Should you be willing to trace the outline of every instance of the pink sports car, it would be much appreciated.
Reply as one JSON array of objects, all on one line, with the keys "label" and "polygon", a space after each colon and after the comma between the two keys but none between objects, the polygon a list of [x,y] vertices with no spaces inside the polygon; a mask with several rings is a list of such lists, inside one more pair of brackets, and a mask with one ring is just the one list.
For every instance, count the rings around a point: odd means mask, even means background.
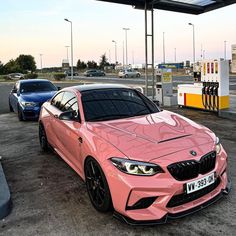
[{"label": "pink sports car", "polygon": [[205,207],[216,201],[230,190],[230,182],[227,177],[227,155],[215,134],[207,128],[177,114],[167,111],[162,111],[151,101],[138,91],[122,85],[101,85],[96,84],[70,87],[61,90],[49,101],[43,104],[40,115],[39,124],[39,136],[41,147],[45,151],[52,147],[82,178],[86,184],[89,197],[94,207],[99,211],[104,212],[114,209],[114,215],[130,224],[147,224],[164,223],[171,219],[181,217]]}]

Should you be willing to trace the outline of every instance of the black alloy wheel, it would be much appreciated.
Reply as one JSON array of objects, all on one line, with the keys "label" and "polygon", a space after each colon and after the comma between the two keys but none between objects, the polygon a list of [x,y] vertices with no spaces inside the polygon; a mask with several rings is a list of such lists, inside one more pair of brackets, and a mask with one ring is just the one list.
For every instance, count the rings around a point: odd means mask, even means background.
[{"label": "black alloy wheel", "polygon": [[105,176],[100,166],[96,160],[90,157],[86,159],[85,166],[85,175],[86,185],[89,197],[95,209],[101,212],[107,212],[112,209],[112,201],[108,184]]},{"label": "black alloy wheel", "polygon": [[13,112],[14,111],[13,108],[10,103],[10,99],[9,101],[9,108],[10,112]]},{"label": "black alloy wheel", "polygon": [[43,125],[40,123],[39,126],[39,136],[40,146],[42,150],[42,151],[47,152],[49,149],[49,145],[47,139],[46,133]]},{"label": "black alloy wheel", "polygon": [[24,119],[23,120],[23,115],[21,110],[18,104],[17,109],[17,113],[19,121],[23,121]]}]

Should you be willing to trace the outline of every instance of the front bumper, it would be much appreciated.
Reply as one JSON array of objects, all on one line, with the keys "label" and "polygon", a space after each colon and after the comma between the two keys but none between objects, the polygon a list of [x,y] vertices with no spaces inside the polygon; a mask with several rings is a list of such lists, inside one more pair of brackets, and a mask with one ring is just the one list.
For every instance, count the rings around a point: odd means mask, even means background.
[{"label": "front bumper", "polygon": [[164,224],[172,221],[189,215],[199,211],[213,204],[219,200],[226,195],[228,195],[231,189],[231,183],[232,182],[228,181],[226,188],[222,190],[221,191],[220,193],[206,202],[205,202],[202,204],[188,210],[178,213],[174,214],[168,213],[160,219],[158,220],[153,220],[147,221],[149,220],[144,221],[134,220],[115,211],[113,215],[116,218],[130,225],[138,225],[142,226],[155,225]]},{"label": "front bumper", "polygon": [[22,112],[22,113],[24,120],[37,120],[39,117],[41,107],[37,106],[35,107],[23,107],[21,108]]},{"label": "front bumper", "polygon": [[[230,182],[228,179],[226,170],[227,166],[227,156],[224,149],[218,157],[217,155],[217,161],[213,170],[203,175],[199,174],[197,178],[184,181],[179,181],[173,178],[167,170],[163,173],[147,177],[134,176],[125,174],[119,171],[111,164],[106,173],[112,197],[113,204],[115,211],[114,216],[130,224],[157,224],[164,223],[170,220],[188,215],[208,206],[221,198],[224,193],[228,193],[230,188]],[[211,173],[215,172],[216,183],[197,191],[190,197],[191,194],[185,194],[185,184],[194,180],[197,180]],[[178,196],[184,198],[171,205],[170,203],[174,199],[179,199]],[[172,158],[165,157],[170,160]]]}]

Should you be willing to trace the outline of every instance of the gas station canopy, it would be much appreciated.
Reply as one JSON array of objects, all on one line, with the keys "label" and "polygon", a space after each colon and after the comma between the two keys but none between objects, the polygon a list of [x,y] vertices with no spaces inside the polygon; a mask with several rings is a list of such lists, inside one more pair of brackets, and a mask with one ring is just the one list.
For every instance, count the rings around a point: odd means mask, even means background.
[{"label": "gas station canopy", "polygon": [[147,4],[147,8],[150,9],[158,9],[171,11],[184,13],[195,14],[197,15],[203,13],[210,11],[230,5],[234,3],[236,3],[236,0],[99,0],[99,1],[115,3],[130,5],[137,9],[144,9],[145,7],[145,3]]}]

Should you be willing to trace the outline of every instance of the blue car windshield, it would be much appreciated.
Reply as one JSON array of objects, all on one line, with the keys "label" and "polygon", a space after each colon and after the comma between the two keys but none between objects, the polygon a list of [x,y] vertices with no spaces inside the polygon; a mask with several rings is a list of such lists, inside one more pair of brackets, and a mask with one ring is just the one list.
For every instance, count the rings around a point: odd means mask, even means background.
[{"label": "blue car windshield", "polygon": [[57,91],[57,89],[51,82],[45,81],[34,81],[32,82],[22,83],[20,86],[20,93],[27,93],[38,92],[42,92]]}]

